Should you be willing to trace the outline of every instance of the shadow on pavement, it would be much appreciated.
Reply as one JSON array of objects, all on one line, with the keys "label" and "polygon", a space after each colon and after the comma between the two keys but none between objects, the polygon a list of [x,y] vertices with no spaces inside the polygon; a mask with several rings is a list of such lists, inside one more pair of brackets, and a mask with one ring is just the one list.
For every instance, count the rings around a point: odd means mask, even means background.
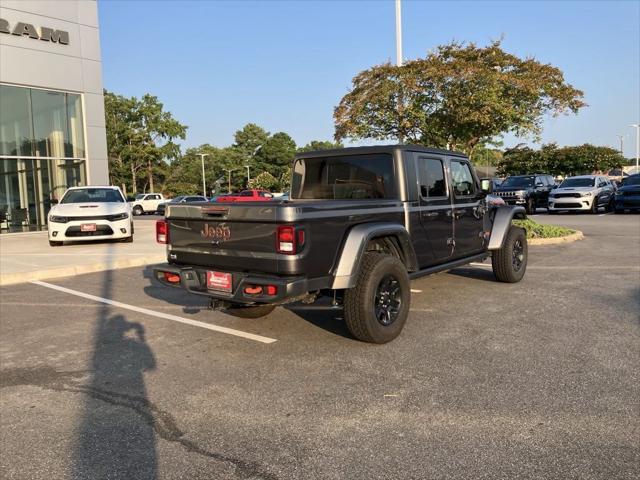
[{"label": "shadow on pavement", "polygon": [[[91,377],[83,389],[86,393],[75,451],[75,459],[72,478],[79,479],[157,479],[157,461],[154,428],[154,408],[147,398],[143,372],[156,368],[155,358],[145,339],[145,329],[140,323],[128,321],[123,315],[113,314],[109,305],[103,304],[98,310],[94,332],[94,347],[90,367]],[[113,271],[107,269],[104,273],[100,297],[111,298],[112,294]]]},{"label": "shadow on pavement", "polygon": [[[457,276],[496,283],[497,281],[493,273],[492,269],[483,267],[469,267],[462,267],[447,271],[446,274]],[[489,262],[489,268],[491,265]]]},{"label": "shadow on pavement", "polygon": [[182,310],[184,314],[197,314],[202,310],[206,310],[208,305],[207,297],[203,297],[187,292],[181,288],[163,285],[154,278],[153,269],[156,265],[149,265],[144,268],[143,273],[143,278],[147,279],[150,283],[143,288],[146,295],[152,298],[161,300],[164,302],[183,307]]},{"label": "shadow on pavement", "polygon": [[353,340],[354,338],[349,331],[343,318],[343,311],[340,309],[334,309],[328,308],[324,309],[318,308],[305,308],[305,304],[294,304],[284,308],[300,318],[317,327],[339,336]]}]

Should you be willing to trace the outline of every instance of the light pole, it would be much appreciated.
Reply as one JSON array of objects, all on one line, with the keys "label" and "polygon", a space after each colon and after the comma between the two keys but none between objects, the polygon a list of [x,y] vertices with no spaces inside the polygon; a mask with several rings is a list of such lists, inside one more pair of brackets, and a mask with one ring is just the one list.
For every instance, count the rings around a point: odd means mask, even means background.
[{"label": "light pole", "polygon": [[618,135],[616,135],[618,138],[620,142],[620,152],[623,157],[624,155],[623,147],[624,143],[624,135],[622,134]]},{"label": "light pole", "polygon": [[224,169],[227,173],[228,171],[228,192],[230,195],[231,191],[231,172],[235,170],[236,169]]},{"label": "light pole", "polygon": [[639,167],[640,159],[640,124],[631,124],[630,126],[635,128],[636,130],[636,167],[635,172],[636,174],[640,173]]},{"label": "light pole", "polygon": [[208,154],[204,153],[201,153],[197,154],[201,157],[202,171],[202,175],[203,195],[205,197],[207,197],[206,190],[205,175],[205,171],[204,158],[210,155]]},{"label": "light pole", "polygon": [[[396,66],[401,67],[403,62],[402,57],[402,31],[401,8],[401,0],[395,0],[395,4],[396,36]],[[403,99],[400,92],[398,103],[398,112],[399,116],[400,124],[402,124],[402,116],[403,104],[402,106]],[[402,133],[403,132],[399,132],[398,141],[400,144],[404,143],[404,137]]]},{"label": "light pole", "polygon": [[250,176],[250,165],[246,164],[245,167],[247,170],[247,188],[249,188]]},{"label": "light pole", "polygon": [[396,24],[396,66],[402,66],[402,31],[401,8],[401,0],[395,0]]}]

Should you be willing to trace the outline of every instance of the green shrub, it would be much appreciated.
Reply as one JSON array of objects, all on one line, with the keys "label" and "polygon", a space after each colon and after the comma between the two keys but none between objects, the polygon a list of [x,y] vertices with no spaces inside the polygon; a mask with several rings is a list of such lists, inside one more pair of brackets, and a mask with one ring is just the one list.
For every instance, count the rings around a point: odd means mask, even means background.
[{"label": "green shrub", "polygon": [[575,231],[562,226],[542,224],[529,218],[525,220],[515,220],[513,224],[525,229],[527,234],[527,239],[538,238],[551,238],[562,237],[573,234]]}]

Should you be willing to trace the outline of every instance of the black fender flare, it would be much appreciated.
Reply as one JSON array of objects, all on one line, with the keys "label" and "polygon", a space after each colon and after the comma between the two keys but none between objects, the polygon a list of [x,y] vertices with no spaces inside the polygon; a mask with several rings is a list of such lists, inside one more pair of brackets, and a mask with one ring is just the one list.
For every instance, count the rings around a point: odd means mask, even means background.
[{"label": "black fender flare", "polygon": [[332,289],[342,289],[351,288],[355,286],[362,259],[369,241],[382,237],[391,237],[395,239],[403,262],[409,272],[418,270],[417,257],[414,250],[409,233],[403,225],[391,223],[369,223],[357,225],[350,229],[343,244],[333,275]]},{"label": "black fender flare", "polygon": [[497,250],[503,247],[504,240],[514,218],[521,219],[526,219],[526,212],[524,207],[520,206],[498,206],[495,211],[488,248],[488,250]]}]

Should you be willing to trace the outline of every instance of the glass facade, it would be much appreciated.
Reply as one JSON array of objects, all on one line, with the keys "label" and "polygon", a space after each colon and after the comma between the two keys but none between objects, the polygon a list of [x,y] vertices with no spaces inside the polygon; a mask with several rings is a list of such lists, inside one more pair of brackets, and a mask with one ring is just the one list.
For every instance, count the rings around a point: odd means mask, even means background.
[{"label": "glass facade", "polygon": [[81,95],[4,85],[0,85],[0,233],[46,229],[47,216],[52,200],[58,200],[69,186],[86,185],[84,127]]}]

